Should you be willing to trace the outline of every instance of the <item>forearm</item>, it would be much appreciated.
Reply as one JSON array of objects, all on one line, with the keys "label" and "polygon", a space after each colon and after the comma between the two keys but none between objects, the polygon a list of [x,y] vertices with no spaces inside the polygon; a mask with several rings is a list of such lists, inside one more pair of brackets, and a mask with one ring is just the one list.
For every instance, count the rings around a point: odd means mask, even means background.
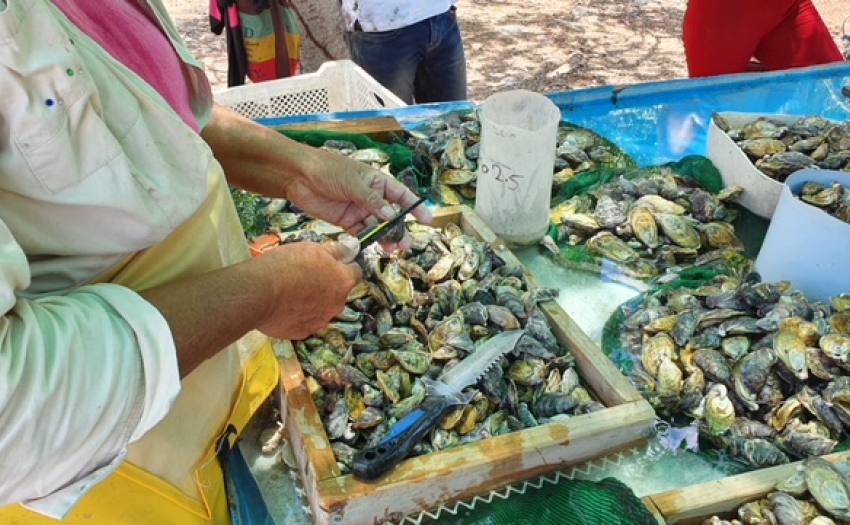
[{"label": "forearm", "polygon": [[[392,176],[366,164],[339,154],[308,146],[289,139],[277,132],[248,120],[225,108],[217,106],[210,122],[201,133],[223,167],[229,183],[246,190],[271,197],[282,197],[292,202],[303,212],[341,227],[353,236],[379,219],[387,220],[395,216],[394,204],[406,209],[417,200],[417,196]],[[432,217],[425,207],[419,207],[414,213],[420,221],[428,223]]]},{"label": "forearm", "polygon": [[181,378],[185,377],[202,363],[249,331],[258,327],[260,321],[268,315],[275,292],[273,287],[268,284],[272,279],[263,278],[264,265],[257,258],[192,278],[171,283],[141,292],[141,296],[156,308],[168,322],[176,348]]},{"label": "forearm", "polygon": [[201,136],[209,145],[218,161],[222,164],[229,184],[252,192],[275,197],[286,197],[286,189],[293,179],[304,176],[317,161],[318,150],[301,144],[282,135],[273,129],[262,126],[222,106],[216,106],[210,122],[202,131]]}]

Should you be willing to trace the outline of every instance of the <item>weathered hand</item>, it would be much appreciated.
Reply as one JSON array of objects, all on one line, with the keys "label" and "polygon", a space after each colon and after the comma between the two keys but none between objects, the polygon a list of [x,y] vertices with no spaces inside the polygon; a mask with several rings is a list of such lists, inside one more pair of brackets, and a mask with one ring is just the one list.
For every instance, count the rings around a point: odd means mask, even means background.
[{"label": "weathered hand", "polygon": [[[287,185],[285,193],[287,198],[305,212],[344,228],[350,235],[355,235],[378,220],[386,220],[394,217],[396,213],[390,204],[398,204],[403,209],[410,207],[419,199],[403,184],[392,177],[363,163],[346,158],[334,153],[317,151],[317,161],[307,175],[292,178]],[[419,206],[412,212],[419,222],[429,224],[432,218],[430,210],[425,206]],[[404,247],[408,244],[409,238],[398,243]]]},{"label": "weathered hand", "polygon": [[302,339],[324,328],[337,315],[343,311],[348,293],[362,278],[361,268],[353,261],[359,249],[359,244],[355,238],[350,238],[336,245],[324,245],[308,242],[285,244],[265,253],[257,261],[266,265],[264,274],[269,280],[278,300],[258,326],[259,330],[270,336],[282,339]]}]

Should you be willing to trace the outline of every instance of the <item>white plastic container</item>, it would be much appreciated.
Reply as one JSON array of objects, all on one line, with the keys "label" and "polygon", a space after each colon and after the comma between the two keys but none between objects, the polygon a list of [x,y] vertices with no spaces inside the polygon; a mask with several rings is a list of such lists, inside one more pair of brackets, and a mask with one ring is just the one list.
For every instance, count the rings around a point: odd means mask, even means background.
[{"label": "white plastic container", "polygon": [[[784,184],[769,177],[758,170],[750,159],[732,139],[714,123],[713,118],[709,126],[707,146],[707,157],[719,170],[725,186],[740,186],[745,190],[736,202],[755,214],[765,218],[771,218],[781,193]],[[767,114],[726,112],[719,114],[733,127],[738,128],[761,117],[767,117],[785,124],[790,124],[799,120],[801,116]]]},{"label": "white plastic container", "polygon": [[763,280],[772,282],[784,280],[790,281],[795,289],[802,291],[809,299],[824,301],[837,294],[850,292],[850,274],[847,270],[847,263],[850,258],[850,226],[815,206],[806,203],[798,198],[804,182],[812,181],[828,186],[838,181],[850,190],[850,173],[830,170],[806,169],[797,172],[788,177],[781,190],[781,194],[755,265]]},{"label": "white plastic container", "polygon": [[232,109],[249,119],[269,118],[351,111],[374,110],[407,106],[404,102],[383,86],[351,60],[325,62],[316,72],[277,80],[235,87],[214,92],[215,102]]},{"label": "white plastic container", "polygon": [[549,226],[549,212],[554,160],[560,111],[551,100],[540,94],[524,90],[515,90],[492,95],[485,100],[480,112],[481,138],[475,205],[476,211],[494,232],[509,244],[518,246],[533,244],[545,234]]}]

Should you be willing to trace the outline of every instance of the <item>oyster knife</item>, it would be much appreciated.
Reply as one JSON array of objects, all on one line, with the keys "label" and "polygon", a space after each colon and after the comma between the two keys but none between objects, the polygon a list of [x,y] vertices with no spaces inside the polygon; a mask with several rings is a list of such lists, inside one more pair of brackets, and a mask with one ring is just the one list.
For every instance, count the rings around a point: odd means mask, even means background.
[{"label": "oyster knife", "polygon": [[376,446],[362,450],[355,455],[352,472],[356,479],[371,481],[378,479],[408,455],[413,448],[428,431],[454,407],[467,404],[475,393],[465,394],[461,391],[476,382],[502,356],[514,349],[525,330],[513,330],[500,333],[492,337],[450,370],[435,381],[424,377],[427,393],[421,404],[398,421]]},{"label": "oyster knife", "polygon": [[402,211],[394,218],[383,222],[369,228],[357,235],[360,242],[360,249],[361,251],[371,244],[377,241],[393,230],[396,225],[404,220],[406,216],[421,204],[427,200],[427,198],[421,198],[408,208]]}]

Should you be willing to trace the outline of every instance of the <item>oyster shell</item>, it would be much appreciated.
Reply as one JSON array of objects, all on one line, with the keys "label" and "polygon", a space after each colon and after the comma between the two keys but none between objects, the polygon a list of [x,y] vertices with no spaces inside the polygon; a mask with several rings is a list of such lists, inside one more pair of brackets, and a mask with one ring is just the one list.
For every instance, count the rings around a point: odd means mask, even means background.
[{"label": "oyster shell", "polygon": [[627,244],[610,232],[606,231],[602,231],[590,238],[586,244],[589,251],[594,254],[621,263],[626,263],[635,261],[639,258],[639,254]]},{"label": "oyster shell", "polygon": [[635,237],[645,245],[650,248],[656,248],[659,244],[658,227],[652,212],[647,208],[640,206],[631,209],[628,215],[628,219],[631,230]]},{"label": "oyster shell", "polygon": [[807,487],[819,506],[831,515],[840,519],[850,519],[850,488],[845,477],[827,461],[819,458],[810,458],[803,461]]},{"label": "oyster shell", "polygon": [[686,248],[697,249],[701,247],[701,241],[696,229],[681,216],[667,213],[658,213],[654,216],[661,230],[670,240],[679,246]]},{"label": "oyster shell", "polygon": [[710,387],[708,392],[705,397],[705,416],[708,427],[708,430],[711,435],[719,435],[723,434],[731,427],[735,417],[735,411],[734,406],[727,395],[727,390],[725,386],[721,384],[715,384]]}]

